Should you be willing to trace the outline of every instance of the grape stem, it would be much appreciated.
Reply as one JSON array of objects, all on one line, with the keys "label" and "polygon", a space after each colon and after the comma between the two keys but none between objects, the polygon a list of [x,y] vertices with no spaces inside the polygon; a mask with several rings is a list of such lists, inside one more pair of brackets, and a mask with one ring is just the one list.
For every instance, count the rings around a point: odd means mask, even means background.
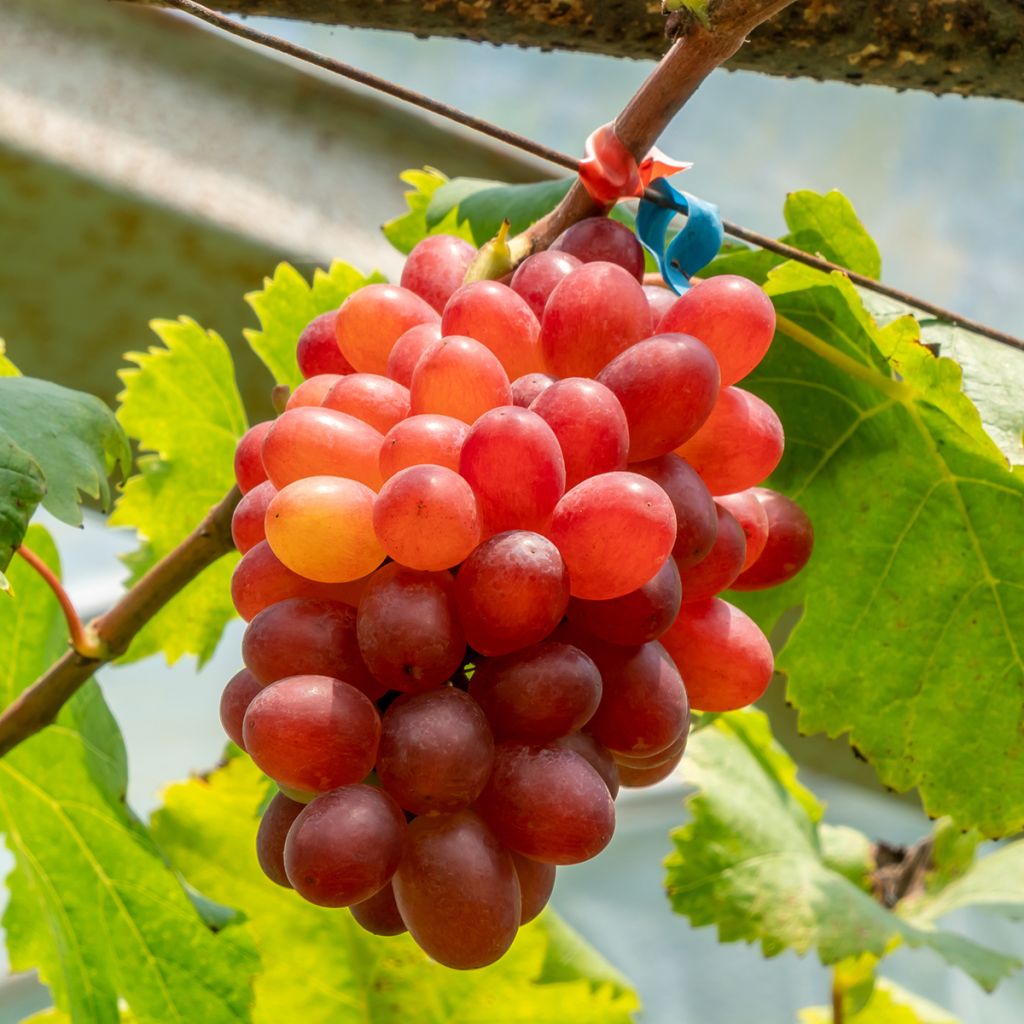
[{"label": "grape stem", "polygon": [[230,526],[232,514],[242,494],[235,486],[204,518],[192,533],[134,584],[111,609],[84,629],[84,644],[76,643],[71,614],[81,630],[81,623],[58,580],[38,557],[22,548],[18,551],[53,587],[68,617],[74,649],[64,655],[0,714],[0,757],[55,720],[60,709],[101,666],[125,652],[136,635],[168,602],[205,569],[233,548]]},{"label": "grape stem", "polygon": [[844,1016],[844,990],[839,980],[837,971],[834,968],[832,976],[831,996],[832,1010],[832,1024],[843,1024]]},{"label": "grape stem", "polygon": [[56,596],[66,620],[72,649],[81,656],[87,658],[101,658],[106,650],[93,625],[84,626],[67,592],[59,579],[42,558],[25,545],[17,547],[17,553],[44,581]]}]

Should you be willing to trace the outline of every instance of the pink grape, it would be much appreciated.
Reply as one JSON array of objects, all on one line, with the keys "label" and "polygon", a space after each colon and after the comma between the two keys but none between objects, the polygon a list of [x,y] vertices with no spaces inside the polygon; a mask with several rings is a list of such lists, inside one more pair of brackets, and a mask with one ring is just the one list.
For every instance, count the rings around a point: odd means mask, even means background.
[{"label": "pink grape", "polygon": [[565,230],[550,246],[551,250],[571,254],[585,263],[602,261],[619,265],[638,281],[643,282],[645,262],[643,248],[634,233],[625,225],[606,216],[593,216],[579,221]]},{"label": "pink grape", "polygon": [[424,238],[412,248],[403,267],[400,284],[427,301],[432,308],[441,314],[450,296],[461,286],[467,271],[477,253],[476,248],[466,240],[453,235],[439,234]]},{"label": "pink grape", "polygon": [[714,409],[702,427],[676,451],[698,471],[713,495],[733,493],[758,484],[771,474],[781,459],[784,446],[783,428],[775,411],[757,396],[736,387],[727,387],[721,391]]},{"label": "pink grape", "polygon": [[539,342],[540,325],[529,305],[512,289],[498,281],[482,280],[464,285],[453,294],[444,308],[441,326],[443,336],[467,336],[479,341],[498,357],[510,380],[528,373],[543,371],[544,365]]},{"label": "pink grape", "polygon": [[731,513],[740,525],[745,536],[745,559],[741,568],[741,574],[756,561],[762,552],[767,541],[769,526],[767,512],[759,499],[755,487],[747,490],[721,496],[715,499],[717,504]]},{"label": "pink grape", "polygon": [[555,286],[566,276],[581,265],[582,261],[566,252],[560,252],[549,249],[532,254],[523,261],[516,270],[510,282],[510,287],[525,300],[540,322],[548,299]]},{"label": "pink grape", "polygon": [[381,890],[393,877],[404,852],[406,840],[406,823],[400,809],[388,795],[379,789],[364,785],[348,785],[321,795],[302,810],[289,831],[284,850],[284,861],[289,881],[302,898],[319,906],[342,907],[365,901]]},{"label": "pink grape", "polygon": [[681,334],[662,334],[640,342],[618,355],[599,373],[597,379],[614,393],[624,411],[629,431],[629,461],[639,461],[667,454],[694,435],[712,412],[719,390],[719,370],[713,355],[700,341]]},{"label": "pink grape", "polygon": [[675,513],[669,498],[659,486],[646,478],[633,473],[615,472],[591,477],[567,492],[554,509],[549,535],[559,550],[569,571],[572,596],[595,600],[604,600],[622,596],[641,586],[657,573],[674,546],[676,531]]},{"label": "pink grape", "polygon": [[336,331],[337,310],[332,310],[316,316],[303,330],[298,339],[296,355],[300,371],[305,379],[309,379],[322,374],[345,374],[354,372],[353,367],[341,352],[337,344]]},{"label": "pink grape", "polygon": [[398,338],[409,329],[419,324],[439,322],[439,315],[428,303],[408,289],[388,284],[371,284],[352,293],[338,310],[336,322],[336,339],[341,352],[356,371],[385,375],[389,355]]},{"label": "pink grape", "polygon": [[305,380],[289,395],[285,408],[287,410],[304,406],[319,406],[326,395],[337,381],[342,380],[342,375],[336,374],[319,374]]},{"label": "pink grape", "polygon": [[369,673],[359,652],[356,630],[356,612],[352,607],[336,602],[304,598],[292,598],[271,606],[259,613],[247,627],[242,642],[242,657],[247,667],[261,683],[268,684],[292,675],[323,676],[340,679],[377,700],[384,691]]},{"label": "pink grape", "polygon": [[393,936],[408,931],[396,903],[392,882],[390,880],[385,886],[368,899],[351,905],[349,909],[353,917],[364,930],[376,935]]},{"label": "pink grape", "polygon": [[555,629],[565,612],[569,599],[569,575],[556,546],[544,536],[526,531],[510,531],[495,536],[479,545],[459,569],[455,585],[458,612],[469,643],[474,650],[488,656],[505,654],[541,641]]},{"label": "pink grape", "polygon": [[466,642],[456,609],[453,580],[449,573],[416,571],[393,562],[381,568],[371,579],[359,604],[357,619],[357,633],[360,652],[373,677],[389,689],[418,692],[438,686],[451,677],[462,663]]},{"label": "pink grape", "polygon": [[717,506],[718,522],[715,542],[710,551],[700,562],[681,571],[682,591],[682,602],[704,601],[730,586],[739,574],[746,557],[746,541],[743,529],[733,515],[722,506]]},{"label": "pink grape", "polygon": [[530,408],[550,425],[558,441],[565,461],[566,487],[570,488],[593,475],[625,469],[630,436],[626,416],[616,396],[602,382],[576,377],[555,382],[538,396]]},{"label": "pink grape", "polygon": [[775,313],[771,301],[760,287],[747,279],[732,275],[722,275],[698,282],[677,300],[658,325],[658,332],[679,332],[695,336],[711,349],[720,365],[723,388],[736,383],[752,371],[765,355],[771,343],[775,327]]},{"label": "pink grape", "polygon": [[758,626],[743,611],[720,599],[712,599],[682,606],[679,617],[662,639],[666,648],[686,680],[687,691],[694,709],[702,711],[730,711],[749,705],[763,694],[771,680],[774,664],[770,644]]},{"label": "pink grape", "polygon": [[341,680],[319,675],[294,675],[270,684],[254,697],[245,714],[243,728],[246,750],[260,769],[284,785],[308,792],[323,792],[362,780],[372,769],[376,758],[381,725],[377,710],[364,693]]},{"label": "pink grape", "polygon": [[631,464],[628,470],[646,477],[659,485],[669,497],[676,515],[677,532],[672,554],[681,570],[700,562],[712,548],[717,534],[718,512],[710,492],[701,478],[692,467],[676,454],[668,454],[658,458]]},{"label": "pink grape", "polygon": [[237,549],[244,554],[265,539],[265,519],[266,511],[277,490],[270,481],[263,481],[244,494],[232,514],[231,526],[232,538]]},{"label": "pink grape", "polygon": [[650,314],[646,297],[636,279],[621,267],[612,263],[595,262],[585,264],[565,277],[550,294],[541,325],[541,343],[547,370],[560,377],[594,377],[618,354],[650,334]]},{"label": "pink grape", "polygon": [[494,767],[489,781],[476,805],[479,812],[501,842],[510,849],[533,859],[552,864],[576,864],[594,857],[608,844],[614,831],[615,815],[613,802],[604,781],[585,759],[571,750],[556,745],[530,746],[513,743],[501,743],[496,747]]},{"label": "pink grape", "polygon": [[299,407],[284,412],[273,424],[263,441],[262,456],[270,479],[279,490],[298,480],[318,476],[348,477],[374,489],[380,487],[379,453],[384,436],[371,426],[353,416],[330,409],[318,407]]},{"label": "pink grape", "polygon": [[296,801],[279,792],[272,798],[262,816],[256,838],[257,859],[265,875],[274,883],[285,888],[291,888],[284,865],[284,848],[288,832],[295,820],[304,808],[305,804]]},{"label": "pink grape", "polygon": [[681,602],[680,573],[673,558],[668,558],[662,568],[646,583],[639,588],[621,597],[602,601],[594,601],[575,598],[571,599],[568,611],[569,619],[596,637],[615,644],[628,646],[642,644],[659,638],[675,621]]},{"label": "pink grape", "polygon": [[267,540],[275,555],[291,570],[309,579],[327,583],[343,583],[358,579],[373,571],[384,560],[385,554],[373,530],[372,513],[375,495],[371,489],[354,480],[331,476],[314,476],[292,482],[281,489],[268,506],[265,522]]},{"label": "pink grape", "polygon": [[590,658],[578,649],[567,644],[546,642],[519,650],[501,657],[482,659],[476,666],[469,692],[485,713],[498,739],[512,739],[527,743],[544,743],[579,729],[589,721],[600,703],[602,686],[600,673]]},{"label": "pink grape", "polygon": [[476,498],[470,485],[459,474],[441,466],[424,464],[401,470],[387,481],[376,498],[373,511],[373,524],[378,539],[389,556],[404,566],[422,570],[439,570],[451,568],[464,560],[479,543],[481,532]]},{"label": "pink grape", "polygon": [[442,415],[420,414],[408,418],[392,427],[385,436],[382,443],[379,461],[382,478],[386,481],[401,470],[424,464],[437,465],[458,472],[462,447],[470,429],[469,425],[461,420]]},{"label": "pink grape", "polygon": [[565,487],[565,467],[558,439],[545,421],[534,412],[510,405],[486,412],[472,425],[461,451],[459,471],[476,495],[482,528],[487,536],[515,528],[543,532]]},{"label": "pink grape", "polygon": [[410,411],[410,395],[407,388],[387,377],[366,373],[355,373],[339,378],[322,399],[323,406],[352,416],[368,424],[382,435],[408,416]]},{"label": "pink grape", "polygon": [[797,574],[806,564],[812,553],[814,537],[813,526],[808,516],[798,504],[785,496],[766,488],[754,488],[753,492],[765,510],[768,523],[768,530],[763,550],[751,566],[731,583],[734,590],[757,590],[782,584]]},{"label": "pink grape", "polygon": [[528,408],[541,393],[556,382],[556,378],[549,374],[543,373],[530,373],[517,378],[511,383],[512,403],[518,407]]},{"label": "pink grape", "polygon": [[555,884],[556,866],[533,860],[518,853],[510,851],[520,888],[522,911],[521,909],[520,926],[536,918],[548,903]]},{"label": "pink grape", "polygon": [[452,336],[444,338],[422,355],[414,370],[411,386],[411,411],[415,414],[429,413],[447,415],[471,424],[490,409],[511,403],[511,390],[508,377],[497,357],[482,344],[469,337]]},{"label": "pink grape", "polygon": [[268,475],[262,459],[262,447],[264,439],[274,421],[264,421],[251,426],[238,442],[234,457],[234,472],[240,491],[245,494],[267,479]]},{"label": "pink grape", "polygon": [[338,601],[355,607],[367,582],[368,576],[344,583],[320,583],[303,577],[284,566],[264,539],[247,551],[236,567],[231,580],[232,601],[239,615],[247,622],[265,608],[283,600],[302,597]]},{"label": "pink grape", "polygon": [[400,336],[395,343],[388,358],[385,374],[391,379],[407,388],[411,387],[413,372],[421,356],[432,346],[441,340],[440,322],[415,325]]},{"label": "pink grape", "polygon": [[643,289],[648,301],[651,313],[651,335],[656,334],[658,326],[665,315],[674,304],[678,296],[668,288],[658,285],[650,285],[644,284]]},{"label": "pink grape", "polygon": [[450,686],[427,692],[407,695],[393,702],[384,716],[376,770],[382,786],[405,810],[418,814],[455,811],[468,806],[479,796],[490,774],[494,755],[494,742],[484,711],[470,695]]},{"label": "pink grape", "polygon": [[226,685],[221,697],[219,710],[222,727],[232,742],[244,749],[242,724],[246,710],[253,699],[263,688],[263,684],[249,669],[242,669],[233,676]]},{"label": "pink grape", "polygon": [[408,847],[392,882],[399,911],[415,941],[433,960],[447,967],[462,970],[475,969],[495,962],[506,952],[515,937],[522,913],[519,883],[511,856],[477,814],[467,810],[449,814],[418,817],[408,828]]}]

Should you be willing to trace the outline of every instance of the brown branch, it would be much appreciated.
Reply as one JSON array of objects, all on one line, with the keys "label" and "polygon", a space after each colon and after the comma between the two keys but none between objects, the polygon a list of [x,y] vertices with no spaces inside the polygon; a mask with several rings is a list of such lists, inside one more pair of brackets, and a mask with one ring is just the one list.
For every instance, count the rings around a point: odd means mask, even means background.
[{"label": "brown branch", "polygon": [[236,486],[211,510],[191,534],[151,569],[106,613],[94,621],[90,627],[104,646],[104,656],[87,657],[70,650],[0,714],[0,757],[24,740],[54,721],[61,708],[101,666],[126,651],[134,637],[165,605],[202,571],[232,549],[231,516],[241,496]]}]

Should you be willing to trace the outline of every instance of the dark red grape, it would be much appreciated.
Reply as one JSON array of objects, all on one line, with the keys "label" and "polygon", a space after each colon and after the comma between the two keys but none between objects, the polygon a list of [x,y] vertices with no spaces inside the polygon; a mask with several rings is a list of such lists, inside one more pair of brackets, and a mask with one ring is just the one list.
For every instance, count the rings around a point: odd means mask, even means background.
[{"label": "dark red grape", "polygon": [[245,713],[253,699],[263,688],[263,684],[247,669],[242,669],[233,676],[226,685],[220,700],[220,720],[226,734],[238,746],[244,749],[244,742],[242,725]]},{"label": "dark red grape", "polygon": [[585,263],[602,261],[619,265],[639,281],[643,280],[645,263],[643,248],[634,233],[623,224],[605,216],[596,216],[586,218],[572,225],[559,235],[551,245],[549,251],[568,253]]},{"label": "dark red grape", "polygon": [[351,905],[349,909],[353,917],[363,929],[375,935],[390,936],[401,934],[407,930],[396,903],[392,882],[390,880],[384,887],[368,899]]},{"label": "dark red grape", "polygon": [[806,564],[812,553],[814,537],[813,526],[808,516],[798,504],[785,496],[766,488],[755,488],[753,492],[765,510],[768,521],[768,532],[763,550],[754,563],[730,585],[737,590],[755,590],[780,585],[795,576]]},{"label": "dark red grape", "polygon": [[723,507],[717,505],[718,523],[715,542],[708,554],[698,563],[681,571],[682,595],[683,602],[704,601],[730,586],[739,574],[746,556],[746,541],[744,531],[734,516]]},{"label": "dark red grape", "polygon": [[522,907],[520,925],[525,924],[536,918],[548,903],[555,884],[556,866],[531,859],[514,851],[510,851],[520,887]]},{"label": "dark red grape", "polygon": [[304,808],[305,804],[296,801],[279,792],[272,798],[263,814],[257,833],[256,842],[257,859],[265,875],[274,883],[285,888],[292,888],[284,866],[284,848],[287,835],[292,824]]},{"label": "dark red grape", "polygon": [[582,731],[571,733],[554,741],[555,745],[575,752],[585,759],[603,780],[613,801],[618,794],[620,785],[617,765],[610,751],[587,732]]}]

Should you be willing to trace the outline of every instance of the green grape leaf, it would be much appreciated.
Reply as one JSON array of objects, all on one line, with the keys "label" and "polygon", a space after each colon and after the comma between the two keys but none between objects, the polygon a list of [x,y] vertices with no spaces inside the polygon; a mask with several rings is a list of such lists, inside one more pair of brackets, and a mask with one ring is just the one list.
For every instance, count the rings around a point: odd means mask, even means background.
[{"label": "green grape leaf", "polygon": [[459,225],[468,225],[471,231],[471,241],[480,246],[496,235],[504,219],[510,220],[510,235],[518,234],[556,206],[569,189],[575,179],[557,179],[525,184],[509,184],[481,179],[456,178],[438,188],[431,197],[426,210],[426,224],[432,229],[448,221],[454,214]]},{"label": "green grape leaf", "polygon": [[346,263],[335,261],[327,271],[317,267],[311,285],[288,263],[279,264],[272,277],[264,279],[264,289],[247,294],[246,300],[260,320],[260,329],[247,329],[244,334],[250,346],[270,371],[276,382],[293,388],[303,381],[296,359],[296,347],[299,336],[308,323],[318,315],[338,308],[351,293],[367,284],[383,282],[386,278],[375,272],[365,275]]},{"label": "green grape leaf", "polygon": [[[119,372],[124,385],[118,417],[130,436],[140,443],[139,472],[128,481],[111,518],[111,524],[134,527],[143,539],[142,547],[125,559],[134,581],[183,540],[233,485],[233,453],[238,440],[247,425],[228,347],[216,333],[206,331],[193,321],[184,318],[178,321],[156,321],[151,325],[163,344],[125,357],[136,366]],[[214,564],[190,583],[137,635],[127,656],[135,660],[162,651],[170,663],[187,654],[197,654],[201,662],[211,657],[225,626],[235,615],[229,594],[231,573],[238,557],[232,553]]]},{"label": "green grape leaf", "polygon": [[[63,707],[55,724],[22,743],[0,761],[0,827],[16,864],[8,880],[10,900],[3,918],[12,970],[38,968],[59,1009],[75,1020],[109,1024],[119,1021],[118,999],[125,1000],[141,1024],[248,1022],[252,977],[259,963],[246,931],[235,926],[214,934],[204,923],[147,833],[125,804],[126,761],[122,738],[95,682],[90,682]],[[66,649],[62,614],[45,582],[20,561],[10,568],[17,599],[0,603],[0,635],[5,639],[5,656],[0,666],[0,698],[6,706]],[[41,527],[32,527],[27,538],[34,550],[57,569],[54,544]]]},{"label": "green grape leaf", "polygon": [[[843,1017],[844,1024],[960,1024],[958,1019],[947,1011],[931,1002],[911,993],[901,986],[886,979],[877,979],[867,1002],[858,1008],[844,1012]],[[805,1008],[798,1013],[800,1024],[833,1024],[833,1011],[831,1007],[820,1006]]]},{"label": "green grape leaf", "polygon": [[989,990],[1020,965],[1016,959],[988,949],[958,934],[905,920],[882,906],[825,858],[835,854],[834,836],[828,851],[819,823],[822,807],[797,780],[795,764],[772,738],[765,715],[757,710],[724,714],[693,735],[682,763],[682,778],[697,790],[685,800],[692,820],[672,833],[674,852],[666,859],[668,894],[674,910],[688,917],[694,926],[716,925],[720,941],[759,942],[765,957],[790,949],[803,954],[814,948],[826,966],[866,952],[880,958],[900,943],[933,949]]},{"label": "green grape leaf", "polygon": [[36,460],[0,429],[0,590],[10,590],[2,571],[7,568],[16,549],[21,543],[35,509],[43,499],[46,489],[44,474]]},{"label": "green grape leaf", "polygon": [[382,231],[388,241],[403,254],[408,254],[419,241],[431,234],[453,234],[472,242],[474,236],[467,225],[460,226],[454,212],[428,226],[426,216],[426,211],[434,193],[449,181],[446,175],[431,167],[405,170],[399,177],[402,181],[413,186],[412,190],[404,194],[408,208],[407,212],[382,225]]},{"label": "green grape leaf", "polygon": [[974,864],[977,850],[983,838],[977,831],[963,832],[955,826],[951,819],[945,818],[936,822],[932,835],[933,845],[926,880],[926,886],[929,891],[936,891],[965,874]]},{"label": "green grape leaf", "polygon": [[959,826],[998,836],[1024,827],[1024,750],[1018,728],[1024,672],[1020,639],[1024,632],[1024,565],[1012,540],[1014,525],[1024,521],[1024,477],[1012,474],[961,386],[961,371],[951,360],[938,359],[916,341],[917,327],[907,316],[879,329],[845,276],[788,263],[771,271],[766,288],[779,314],[779,330],[766,359],[744,383],[778,410],[786,431],[787,453],[770,483],[803,504],[816,526],[816,550],[806,570],[784,587],[736,598],[769,629],[784,610],[802,604],[805,610],[778,659],[804,732],[846,733],[887,785],[902,792],[917,785],[930,815],[951,815]]},{"label": "green grape leaf", "polygon": [[823,195],[806,190],[789,193],[785,202],[784,216],[791,233],[784,241],[811,254],[817,255],[857,273],[876,279],[881,276],[881,257],[877,246],[858,218],[850,201],[840,192],[835,190]]},{"label": "green grape leaf", "polygon": [[55,517],[76,527],[82,523],[80,504],[83,495],[100,501],[105,510],[111,502],[110,476],[117,467],[125,477],[131,465],[131,453],[127,438],[109,408],[99,398],[46,381],[15,375],[0,376],[0,432],[31,456],[44,475],[46,488],[41,504]]},{"label": "green grape leaf", "polygon": [[[635,996],[615,974],[562,925],[548,926],[546,917],[524,928],[509,953],[497,964],[478,971],[452,972],[428,960],[407,935],[383,939],[362,931],[346,911],[319,909],[265,879],[254,856],[257,813],[267,793],[267,782],[247,758],[238,757],[205,779],[175,785],[165,793],[165,805],[154,817],[153,828],[162,848],[185,878],[208,896],[242,910],[265,967],[256,980],[255,1023],[301,1020],[308,1024],[347,1024],[371,1020],[378,1024],[446,1024],[451,1021],[503,1024],[549,1020],[565,1024],[627,1024],[638,1006]],[[316,963],[315,972],[296,972],[295,963]]]}]

